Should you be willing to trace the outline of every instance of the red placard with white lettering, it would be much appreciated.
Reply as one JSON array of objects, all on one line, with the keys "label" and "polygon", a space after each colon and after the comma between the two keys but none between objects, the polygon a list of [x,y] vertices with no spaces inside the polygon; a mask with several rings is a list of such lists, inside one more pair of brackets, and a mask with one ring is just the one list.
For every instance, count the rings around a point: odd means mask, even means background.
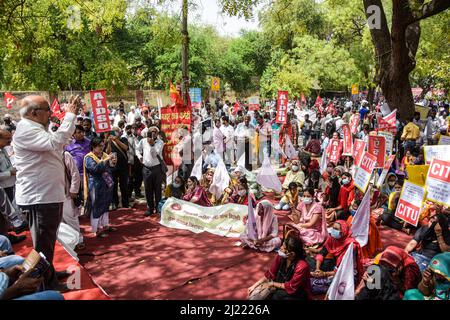
[{"label": "red placard with white lettering", "polygon": [[276,118],[276,123],[286,124],[287,120],[288,102],[288,91],[278,91],[277,113]]},{"label": "red placard with white lettering", "polygon": [[59,103],[57,99],[58,98],[55,98],[51,106],[52,113],[52,117],[53,116],[59,119],[58,120],[62,121],[65,116],[65,112],[61,110]]},{"label": "red placard with white lettering", "polygon": [[366,147],[366,143],[362,140],[358,139],[355,139],[353,147],[353,152],[354,164],[355,166],[359,166]]},{"label": "red placard with white lettering", "polygon": [[360,115],[358,114],[353,114],[350,118],[350,125],[351,133],[355,135],[356,133],[357,135],[358,131],[360,120]]},{"label": "red placard with white lettering", "polygon": [[337,164],[342,155],[343,147],[343,141],[340,139],[331,139],[329,143],[327,149],[327,153],[328,161]]},{"label": "red placard with white lettering", "polygon": [[417,185],[405,180],[395,214],[395,216],[414,226],[417,226],[419,220],[421,208],[425,193],[423,186]]},{"label": "red placard with white lettering", "polygon": [[368,147],[368,153],[369,153],[377,157],[377,163],[376,167],[381,168],[383,168],[385,164],[386,154],[386,142],[385,137],[381,136],[369,136]]},{"label": "red placard with white lettering", "polygon": [[106,132],[111,131],[111,126],[109,116],[109,111],[107,107],[106,94],[106,90],[91,90],[90,93],[90,97],[94,118],[95,128],[97,133]]},{"label": "red placard with white lettering", "polygon": [[359,189],[364,193],[366,190],[370,181],[372,174],[373,171],[375,167],[377,159],[374,155],[370,154],[367,152],[365,152],[362,157],[361,161],[360,166],[358,166],[356,171],[354,180],[355,184],[355,186]]},{"label": "red placard with white lettering", "polygon": [[343,142],[343,155],[346,156],[352,156],[353,154],[353,142],[352,135],[350,130],[350,126],[347,124],[343,124],[342,127],[344,139]]},{"label": "red placard with white lettering", "polygon": [[427,193],[427,199],[448,206],[450,205],[450,161],[439,160],[435,158],[431,162],[426,181]]},{"label": "red placard with white lettering", "polygon": [[378,117],[378,123],[377,130],[380,131],[390,132],[394,134],[396,134],[397,130],[396,123],[396,110],[395,110],[385,117]]}]

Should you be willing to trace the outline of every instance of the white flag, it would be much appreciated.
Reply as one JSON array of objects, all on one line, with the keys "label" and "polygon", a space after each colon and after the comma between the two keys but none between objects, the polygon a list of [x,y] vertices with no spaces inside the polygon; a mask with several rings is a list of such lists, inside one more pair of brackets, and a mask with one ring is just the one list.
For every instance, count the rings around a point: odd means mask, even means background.
[{"label": "white flag", "polygon": [[222,159],[220,159],[220,160],[217,167],[216,167],[209,191],[215,195],[218,200],[222,195],[224,191],[229,185],[230,181],[230,177],[227,170],[225,165]]},{"label": "white flag", "polygon": [[326,150],[324,150],[322,156],[321,155],[320,166],[320,173],[322,174],[326,171],[328,163],[327,154]]},{"label": "white flag", "polygon": [[362,247],[366,245],[368,241],[369,228],[371,208],[370,204],[371,200],[371,188],[370,185],[364,196],[362,201],[359,206],[353,218],[351,230],[352,231],[352,235],[359,243]]},{"label": "white flag", "polygon": [[353,243],[351,243],[348,248],[334,277],[330,287],[327,293],[328,300],[354,300],[354,282]]},{"label": "white flag", "polygon": [[202,155],[200,155],[198,159],[196,161],[193,167],[191,174],[191,176],[194,176],[200,181],[202,177]]},{"label": "white flag", "polygon": [[[271,142],[271,146],[273,149],[275,153],[280,153],[285,158],[287,158],[287,156],[281,147],[278,141],[278,139],[272,138]],[[272,134],[272,137],[276,136],[275,135],[275,130]]]},{"label": "white flag", "polygon": [[257,176],[256,180],[259,184],[268,189],[272,189],[276,191],[277,192],[281,192],[282,190],[282,185],[274,169],[273,168],[267,155],[266,155],[263,162],[261,169]]},{"label": "white flag", "polygon": [[254,210],[251,197],[248,197],[248,214],[246,226],[246,230],[245,231],[248,238],[248,239],[252,240],[256,240],[257,238],[256,223]]},{"label": "white flag", "polygon": [[297,158],[298,157],[298,153],[293,145],[289,136],[287,134],[286,136],[285,149],[285,153],[289,159]]},{"label": "white flag", "polygon": [[244,152],[239,159],[237,163],[237,167],[240,167],[245,168],[245,152]]}]

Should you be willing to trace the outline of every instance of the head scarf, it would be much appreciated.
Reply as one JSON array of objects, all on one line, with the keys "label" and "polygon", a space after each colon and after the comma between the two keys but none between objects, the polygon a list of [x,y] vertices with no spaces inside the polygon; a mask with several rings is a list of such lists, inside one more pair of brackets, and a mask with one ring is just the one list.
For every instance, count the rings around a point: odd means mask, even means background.
[{"label": "head scarf", "polygon": [[394,173],[390,173],[386,176],[384,184],[382,188],[382,192],[387,195],[395,191],[395,186],[391,187],[388,183],[390,177],[394,176],[396,180],[397,183],[398,179],[398,178],[396,174]]},{"label": "head scarf", "polygon": [[336,223],[340,224],[341,230],[341,236],[338,240],[330,236],[326,240],[324,245],[329,253],[330,253],[335,257],[336,261],[336,266],[339,266],[346,252],[349,245],[353,243],[355,250],[357,250],[356,268],[358,272],[358,279],[360,280],[362,276],[364,271],[362,262],[363,256],[361,247],[357,241],[352,237],[352,233],[348,224],[343,220],[337,220]]},{"label": "head scarf", "polygon": [[[256,211],[256,224],[258,236],[258,240],[266,237],[270,234],[272,227],[273,222],[276,218],[276,217],[273,212],[274,208],[271,202],[267,200],[263,200],[257,204]],[[263,216],[258,215],[260,206],[262,206],[264,211]]]},{"label": "head scarf", "polygon": [[378,261],[383,262],[393,268],[398,269],[408,257],[409,256],[403,249],[393,246],[388,246],[381,255],[380,260]]},{"label": "head scarf", "polygon": [[450,281],[450,252],[444,252],[446,253],[441,253],[435,256],[431,261],[429,265],[429,267],[433,272],[438,274]]}]

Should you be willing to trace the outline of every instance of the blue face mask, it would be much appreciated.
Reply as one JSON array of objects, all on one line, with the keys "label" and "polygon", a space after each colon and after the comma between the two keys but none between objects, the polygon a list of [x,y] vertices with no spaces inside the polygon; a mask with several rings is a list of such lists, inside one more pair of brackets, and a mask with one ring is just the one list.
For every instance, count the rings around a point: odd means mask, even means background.
[{"label": "blue face mask", "polygon": [[450,281],[436,281],[436,288],[435,286],[436,294],[437,296],[442,299],[445,299],[450,289]]},{"label": "blue face mask", "polygon": [[349,211],[352,216],[356,216],[355,215],[357,211],[358,210],[351,209]]},{"label": "blue face mask", "polygon": [[336,239],[339,239],[341,237],[340,233],[341,232],[333,228],[330,228],[329,231],[330,236]]},{"label": "blue face mask", "polygon": [[342,185],[346,185],[350,182],[349,179],[345,178],[343,179],[342,180]]}]

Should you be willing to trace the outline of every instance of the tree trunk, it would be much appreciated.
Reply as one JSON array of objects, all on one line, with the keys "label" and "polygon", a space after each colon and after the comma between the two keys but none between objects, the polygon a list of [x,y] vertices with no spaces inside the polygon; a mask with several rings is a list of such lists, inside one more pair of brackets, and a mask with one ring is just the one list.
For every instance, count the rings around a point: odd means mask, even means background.
[{"label": "tree trunk", "polygon": [[387,81],[381,84],[381,87],[384,95],[391,110],[397,109],[399,117],[403,120],[407,120],[414,116],[415,109],[414,102],[409,79],[409,73],[404,72],[404,73],[399,75],[396,79],[391,81]]}]

